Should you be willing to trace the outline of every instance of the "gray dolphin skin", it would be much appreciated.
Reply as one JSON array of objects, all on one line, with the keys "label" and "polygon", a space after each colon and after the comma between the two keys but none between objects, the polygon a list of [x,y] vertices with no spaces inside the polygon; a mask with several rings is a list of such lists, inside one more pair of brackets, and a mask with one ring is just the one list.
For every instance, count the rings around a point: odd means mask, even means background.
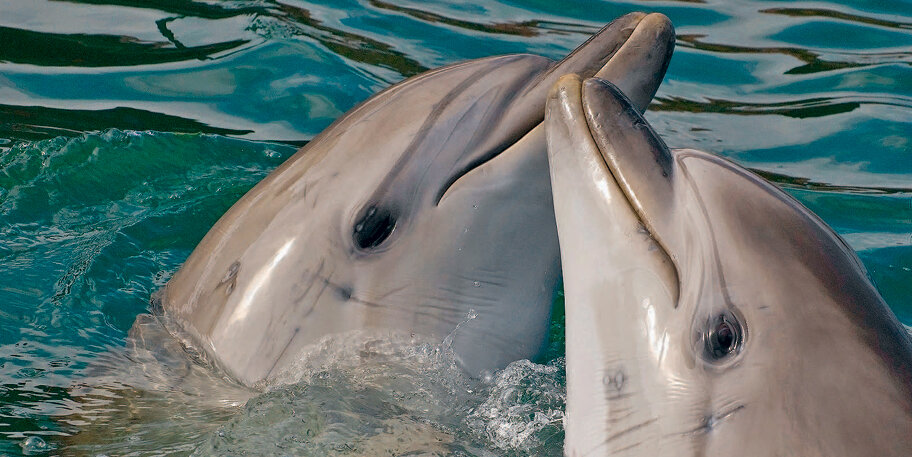
[{"label": "gray dolphin skin", "polygon": [[645,109],[661,81],[673,50],[674,32],[667,18],[658,14],[631,13],[612,22],[560,62],[532,55],[513,55],[475,60],[430,71],[392,86],[349,111],[244,196],[215,225],[155,300],[181,337],[239,381],[250,386],[271,379],[298,360],[303,350],[326,335],[368,329],[386,329],[450,341],[458,362],[472,375],[500,368],[514,360],[534,357],[546,342],[551,303],[560,272],[558,241],[554,219],[543,124],[546,95],[559,76],[571,72],[608,78],[632,95],[638,110]]},{"label": "gray dolphin skin", "polygon": [[548,96],[545,123],[565,287],[568,399],[565,422],[567,456],[912,456],[912,345],[908,334],[880,297],[853,251],[821,220],[788,195],[747,170],[711,154],[690,150],[669,150],[623,93],[607,81],[570,75],[560,79]]}]

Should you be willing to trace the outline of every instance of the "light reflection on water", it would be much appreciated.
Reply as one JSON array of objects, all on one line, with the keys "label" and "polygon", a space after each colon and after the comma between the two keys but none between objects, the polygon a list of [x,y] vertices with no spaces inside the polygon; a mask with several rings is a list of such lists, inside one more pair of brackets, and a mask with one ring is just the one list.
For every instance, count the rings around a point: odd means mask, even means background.
[{"label": "light reflection on water", "polygon": [[[714,1],[614,2],[521,0],[482,2],[342,0],[318,4],[303,1],[153,2],[130,0],[0,0],[0,293],[0,435],[0,454],[47,453],[33,437],[64,454],[244,453],[349,454],[415,447],[442,454],[487,455],[559,455],[564,388],[562,307],[557,306],[548,351],[539,363],[519,362],[487,380],[467,380],[429,345],[365,350],[364,340],[323,355],[341,363],[307,371],[315,376],[261,393],[241,388],[192,363],[174,341],[157,334],[153,321],[142,327],[150,345],[126,338],[136,316],[149,310],[149,297],[165,283],[216,219],[249,188],[343,112],[383,87],[424,70],[464,59],[525,51],[558,59],[610,19],[633,10],[661,11],[672,19],[679,33],[674,59],[647,117],[672,147],[695,147],[728,156],[784,187],[836,229],[860,255],[881,293],[903,322],[912,324],[912,3],[864,1],[825,2],[742,2]],[[406,445],[388,438],[410,436]]]}]

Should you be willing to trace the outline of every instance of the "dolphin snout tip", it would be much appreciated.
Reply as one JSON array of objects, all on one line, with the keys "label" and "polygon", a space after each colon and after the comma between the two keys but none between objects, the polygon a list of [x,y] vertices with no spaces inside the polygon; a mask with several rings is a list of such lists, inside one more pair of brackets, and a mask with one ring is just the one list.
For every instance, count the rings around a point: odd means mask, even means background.
[{"label": "dolphin snout tip", "polygon": [[557,99],[565,97],[568,92],[572,88],[577,88],[577,93],[582,84],[582,79],[577,73],[570,73],[561,76],[549,90],[548,99]]},{"label": "dolphin snout tip", "polygon": [[638,29],[653,31],[658,39],[657,41],[666,43],[669,46],[673,47],[675,38],[675,29],[670,19],[665,15],[661,13],[650,13],[639,22]]},{"label": "dolphin snout tip", "polygon": [[631,17],[631,20],[627,27],[631,35],[635,33],[641,33],[645,31],[650,31],[654,32],[656,36],[660,36],[669,34],[674,35],[674,27],[670,19],[664,14],[656,12],[650,13],[636,13],[638,16]]},{"label": "dolphin snout tip", "polygon": [[656,12],[652,12],[644,15],[640,21],[640,25],[647,25],[656,28],[673,28],[671,20],[665,15],[661,13]]},{"label": "dolphin snout tip", "polygon": [[675,37],[674,27],[668,17],[660,13],[642,14],[639,20],[627,23],[623,33],[618,35],[612,47],[605,47],[610,51],[611,57],[593,76],[608,80],[619,87],[630,99],[639,112],[643,112],[657,91],[666,71],[674,49]]},{"label": "dolphin snout tip", "polygon": [[615,21],[624,21],[623,28],[628,38],[635,33],[640,33],[644,31],[655,31],[657,36],[670,32],[673,37],[674,28],[670,19],[665,14],[654,12],[650,13],[638,12],[633,12],[619,18]]},{"label": "dolphin snout tip", "polygon": [[644,18],[650,14],[640,11],[634,11],[622,16],[617,18],[611,22],[620,21],[626,21],[630,23],[635,26],[638,23]]}]

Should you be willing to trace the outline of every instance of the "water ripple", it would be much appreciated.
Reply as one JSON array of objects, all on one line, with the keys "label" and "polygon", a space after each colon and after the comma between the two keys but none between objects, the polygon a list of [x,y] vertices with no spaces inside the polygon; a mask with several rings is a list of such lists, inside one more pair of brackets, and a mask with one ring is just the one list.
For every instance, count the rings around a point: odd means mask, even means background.
[{"label": "water ripple", "polygon": [[706,42],[701,40],[707,36],[696,34],[678,34],[677,43],[682,47],[722,54],[779,54],[793,57],[805,64],[785,70],[784,75],[796,75],[825,72],[842,69],[892,63],[912,63],[912,52],[856,52],[844,51],[838,52],[826,51],[827,59],[820,58],[824,51],[815,51],[810,49],[794,47],[755,47]]},{"label": "water ripple", "polygon": [[815,17],[836,19],[861,24],[900,29],[912,30],[912,22],[904,22],[843,12],[837,10],[824,8],[766,8],[758,11],[761,13],[782,15],[794,17]]},{"label": "water ripple", "polygon": [[850,96],[820,97],[774,102],[743,102],[708,98],[703,101],[671,96],[667,97],[657,96],[649,109],[653,111],[670,111],[700,113],[723,113],[733,115],[780,115],[799,119],[820,117],[850,112],[866,104],[892,106],[912,109],[912,98],[908,99],[901,97],[885,95],[880,97],[855,95]]}]

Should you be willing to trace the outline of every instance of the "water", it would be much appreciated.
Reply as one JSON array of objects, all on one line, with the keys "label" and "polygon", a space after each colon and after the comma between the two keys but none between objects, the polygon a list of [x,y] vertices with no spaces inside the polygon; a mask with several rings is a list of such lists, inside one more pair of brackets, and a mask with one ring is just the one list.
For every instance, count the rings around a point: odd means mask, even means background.
[{"label": "water", "polygon": [[667,76],[647,116],[672,147],[696,147],[727,156],[783,186],[835,228],[860,255],[882,295],[905,324],[912,319],[912,1],[857,1],[833,2],[648,1],[623,3],[531,0],[436,2],[363,0],[314,3],[262,1],[0,0],[0,444],[0,454],[207,455],[211,454],[346,455],[422,450],[430,455],[560,455],[564,394],[562,306],[557,302],[549,349],[541,360],[519,362],[482,380],[467,379],[454,369],[444,345],[357,334],[325,342],[282,386],[271,386],[266,393],[239,388],[191,359],[152,322],[141,318],[131,339],[127,335],[137,316],[148,311],[150,295],[167,281],[216,219],[249,188],[342,113],[381,88],[427,69],[464,59],[525,51],[558,59],[606,22],[634,9],[668,14],[678,30],[677,48]]}]

